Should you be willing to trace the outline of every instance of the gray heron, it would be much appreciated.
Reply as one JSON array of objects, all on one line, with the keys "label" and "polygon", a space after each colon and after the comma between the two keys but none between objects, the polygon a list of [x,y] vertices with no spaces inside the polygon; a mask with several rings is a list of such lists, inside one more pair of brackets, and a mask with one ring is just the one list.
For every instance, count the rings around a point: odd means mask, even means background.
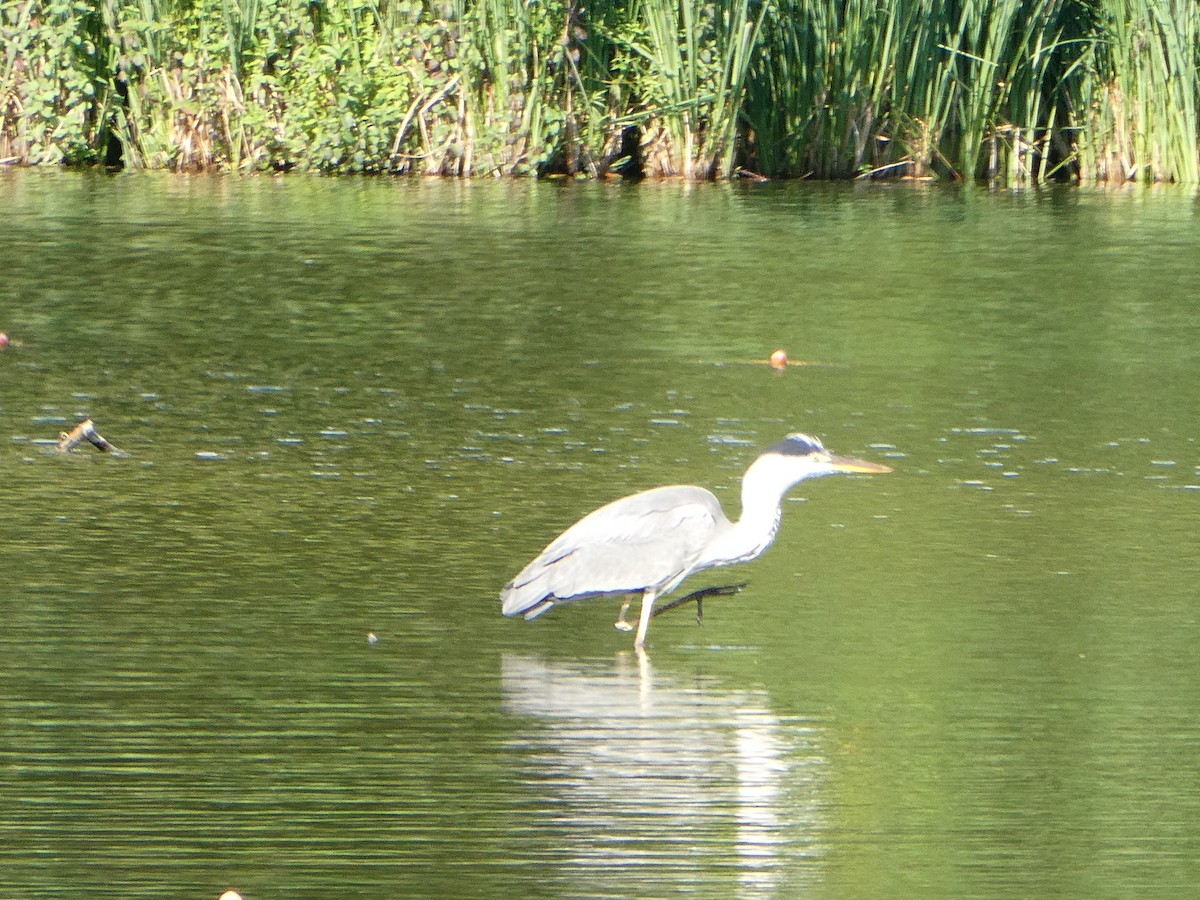
[{"label": "gray heron", "polygon": [[772,542],[780,524],[782,499],[796,484],[810,478],[841,473],[890,473],[888,466],[829,453],[818,438],[794,432],[757,457],[742,478],[742,515],[736,523],[728,520],[716,496],[702,487],[683,485],[659,487],[616,500],[588,514],[552,542],[503,589],[501,596],[503,615],[536,618],[561,602],[608,595],[625,597],[616,627],[627,632],[633,628],[624,618],[633,594],[643,597],[635,646],[642,649],[656,599],[676,588],[685,578],[700,570],[744,562],[758,557]]}]

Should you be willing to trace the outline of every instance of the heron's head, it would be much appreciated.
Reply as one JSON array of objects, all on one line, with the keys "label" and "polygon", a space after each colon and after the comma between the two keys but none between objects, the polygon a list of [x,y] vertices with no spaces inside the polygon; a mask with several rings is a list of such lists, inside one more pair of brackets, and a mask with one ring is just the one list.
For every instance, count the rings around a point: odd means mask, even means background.
[{"label": "heron's head", "polygon": [[842,473],[880,474],[892,471],[890,467],[876,463],[830,453],[818,438],[802,433],[792,433],[760,455],[747,473],[748,478],[754,471],[754,479],[778,486],[783,493],[798,482],[811,478]]}]

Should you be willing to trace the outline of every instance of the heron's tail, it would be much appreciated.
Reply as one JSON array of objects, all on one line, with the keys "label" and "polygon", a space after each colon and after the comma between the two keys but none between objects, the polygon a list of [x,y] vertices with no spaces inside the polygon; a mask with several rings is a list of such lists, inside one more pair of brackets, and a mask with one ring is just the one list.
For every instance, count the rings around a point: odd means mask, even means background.
[{"label": "heron's tail", "polygon": [[529,583],[518,585],[514,582],[510,582],[503,590],[500,595],[503,615],[511,617],[521,615],[528,620],[536,617],[546,612],[554,606],[554,599],[545,595],[543,591],[537,590],[535,585]]}]

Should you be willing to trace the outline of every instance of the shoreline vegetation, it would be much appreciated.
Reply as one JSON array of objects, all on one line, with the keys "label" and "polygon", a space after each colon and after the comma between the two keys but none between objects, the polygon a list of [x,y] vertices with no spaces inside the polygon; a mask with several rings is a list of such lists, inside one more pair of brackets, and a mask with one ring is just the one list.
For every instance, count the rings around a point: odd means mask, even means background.
[{"label": "shoreline vegetation", "polygon": [[937,178],[1021,185],[1047,182],[1200,181],[1196,106],[1200,83],[1200,5],[1192,0],[893,0],[529,0],[0,0],[0,163],[241,172],[301,171],[462,176],[678,177],[698,181],[729,178]]}]

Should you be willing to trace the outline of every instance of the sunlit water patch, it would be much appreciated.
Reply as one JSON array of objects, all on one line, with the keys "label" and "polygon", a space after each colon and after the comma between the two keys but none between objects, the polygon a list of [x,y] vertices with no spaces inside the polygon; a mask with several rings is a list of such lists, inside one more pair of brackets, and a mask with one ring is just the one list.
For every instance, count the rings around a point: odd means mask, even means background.
[{"label": "sunlit water patch", "polygon": [[513,746],[522,752],[521,787],[538,800],[531,811],[539,856],[567,897],[700,891],[709,894],[755,897],[799,890],[819,880],[821,857],[824,851],[822,730],[819,723],[784,718],[771,711],[765,694],[724,690],[709,678],[683,683],[677,677],[656,675],[650,660],[625,653],[614,663],[551,663],[535,657],[505,655],[502,670],[506,709],[529,722]]}]

